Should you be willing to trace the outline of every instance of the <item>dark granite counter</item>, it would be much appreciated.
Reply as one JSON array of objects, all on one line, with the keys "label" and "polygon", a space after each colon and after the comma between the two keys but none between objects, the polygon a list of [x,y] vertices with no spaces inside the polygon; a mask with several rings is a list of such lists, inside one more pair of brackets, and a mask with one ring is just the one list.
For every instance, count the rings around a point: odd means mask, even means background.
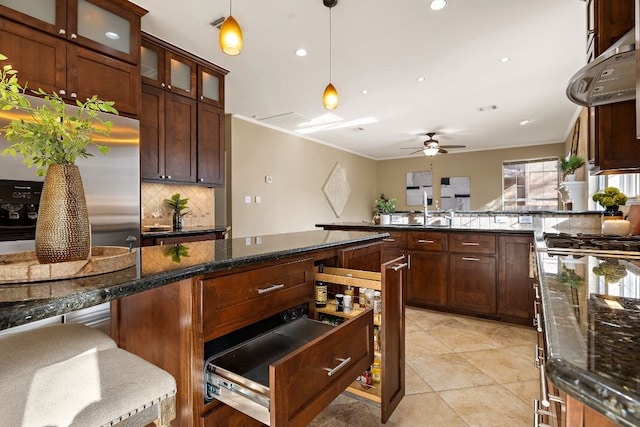
[{"label": "dark granite counter", "polygon": [[181,230],[177,231],[170,229],[159,231],[146,231],[144,226],[141,234],[143,238],[147,237],[160,238],[168,237],[187,236],[204,234],[215,233],[226,233],[229,227],[221,225],[211,225],[213,226],[193,227],[183,227]]},{"label": "dark granite counter", "polygon": [[174,245],[139,247],[137,265],[121,271],[78,279],[18,284],[0,285],[0,330],[96,305],[184,279],[211,272],[228,270],[249,265],[351,244],[377,240],[389,235],[384,233],[316,230],[312,231],[232,239],[211,240]]},{"label": "dark granite counter", "polygon": [[640,259],[615,258],[596,256],[587,254],[574,256],[550,255],[540,250],[537,255],[547,348],[546,361],[546,374],[556,386],[578,400],[613,419],[621,425],[640,426]]},{"label": "dark granite counter", "polygon": [[453,226],[445,225],[427,225],[389,224],[383,225],[365,222],[339,222],[337,223],[324,223],[316,224],[316,227],[320,227],[329,230],[339,230],[337,229],[347,230],[380,231],[380,232],[389,231],[463,231],[486,233],[507,232],[512,233],[529,234],[533,233],[534,229],[531,225],[527,225],[520,228],[506,227],[500,227],[498,226],[490,228],[469,226],[468,225],[454,224]]}]

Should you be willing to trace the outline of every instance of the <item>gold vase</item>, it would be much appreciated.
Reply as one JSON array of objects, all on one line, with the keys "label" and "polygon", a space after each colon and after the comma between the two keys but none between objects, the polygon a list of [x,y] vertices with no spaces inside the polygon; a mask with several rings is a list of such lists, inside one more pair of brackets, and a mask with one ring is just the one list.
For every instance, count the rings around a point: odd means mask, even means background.
[{"label": "gold vase", "polygon": [[79,169],[76,165],[60,164],[49,165],[46,175],[41,196],[35,234],[35,247],[37,260],[42,264],[68,261],[85,260],[90,256],[90,231],[88,213],[84,190]]}]

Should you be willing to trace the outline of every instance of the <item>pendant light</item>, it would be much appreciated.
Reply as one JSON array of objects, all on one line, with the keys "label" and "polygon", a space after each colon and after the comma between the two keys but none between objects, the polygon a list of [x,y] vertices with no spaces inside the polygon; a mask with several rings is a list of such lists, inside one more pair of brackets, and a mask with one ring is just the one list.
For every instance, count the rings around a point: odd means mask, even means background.
[{"label": "pendant light", "polygon": [[230,12],[228,17],[224,21],[220,29],[219,38],[220,46],[223,52],[228,55],[233,56],[237,55],[241,52],[243,44],[243,39],[242,32],[239,25],[232,15],[231,10],[231,0],[230,1]]},{"label": "pendant light", "polygon": [[329,8],[329,36],[330,40],[329,59],[329,83],[326,87],[323,94],[323,104],[326,109],[331,110],[337,108],[338,104],[338,95],[337,91],[332,83],[331,73],[332,71],[332,56],[331,17],[331,8],[337,4],[337,0],[323,0],[324,5]]}]

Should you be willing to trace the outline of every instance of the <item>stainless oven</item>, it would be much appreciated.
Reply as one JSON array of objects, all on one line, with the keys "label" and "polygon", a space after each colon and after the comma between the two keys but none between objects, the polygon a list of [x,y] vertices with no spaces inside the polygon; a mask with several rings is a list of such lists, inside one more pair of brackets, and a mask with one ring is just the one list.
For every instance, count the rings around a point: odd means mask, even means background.
[{"label": "stainless oven", "polygon": [[32,181],[0,180],[0,241],[33,240],[35,237],[35,231],[38,213],[38,209],[42,190],[43,182]]}]

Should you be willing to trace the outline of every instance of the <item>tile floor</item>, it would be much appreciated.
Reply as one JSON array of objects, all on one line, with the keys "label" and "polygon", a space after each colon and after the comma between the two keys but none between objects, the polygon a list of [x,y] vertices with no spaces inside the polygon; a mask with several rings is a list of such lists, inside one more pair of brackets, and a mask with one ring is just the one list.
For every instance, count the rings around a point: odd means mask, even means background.
[{"label": "tile floor", "polygon": [[[535,330],[531,328],[407,307],[406,318],[406,395],[385,426],[392,427],[413,427],[417,426],[458,427],[476,426],[489,427],[529,427],[533,425],[533,399],[539,394],[537,370],[533,367],[533,355],[536,338]],[[369,426],[381,426],[379,409],[346,396],[340,396],[311,422],[312,427]]]}]

